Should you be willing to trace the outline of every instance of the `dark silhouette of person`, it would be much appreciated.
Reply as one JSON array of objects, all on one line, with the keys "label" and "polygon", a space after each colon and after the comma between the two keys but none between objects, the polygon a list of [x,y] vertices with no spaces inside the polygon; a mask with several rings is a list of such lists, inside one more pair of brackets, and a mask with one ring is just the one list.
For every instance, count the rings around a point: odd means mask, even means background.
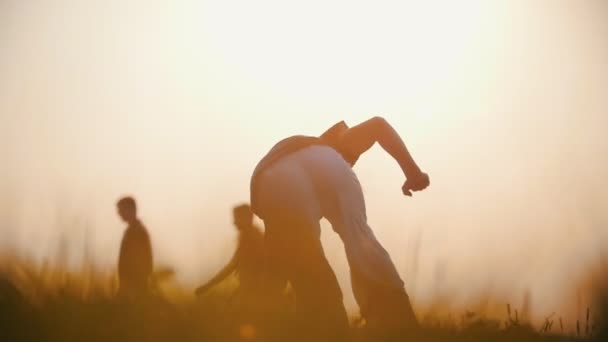
[{"label": "dark silhouette of person", "polygon": [[[351,273],[353,292],[362,314],[370,328],[387,331],[407,330],[418,325],[403,283],[389,255],[375,237],[367,222],[365,203],[360,184],[352,169],[361,155],[377,142],[400,166],[406,179],[402,187],[403,195],[412,196],[412,191],[424,190],[430,183],[428,176],[419,169],[399,135],[385,119],[375,117],[354,127],[349,127],[342,121],[333,126],[319,137],[293,136],[276,144],[258,164],[251,178],[251,197],[252,209],[264,222],[268,264],[272,271],[289,281],[295,293],[297,311],[308,333],[318,338],[341,338],[346,334],[347,322],[341,291],[334,273],[327,261],[320,240],[320,219],[326,217],[343,242]],[[330,330],[334,335],[328,336]]]},{"label": "dark silhouette of person", "polygon": [[236,250],[229,262],[213,277],[205,284],[196,289],[196,294],[202,294],[212,287],[223,281],[232,274],[237,274],[239,281],[239,290],[247,292],[255,291],[261,284],[261,278],[263,274],[264,258],[264,235],[260,228],[253,223],[253,214],[248,204],[242,204],[233,209],[234,224],[238,232],[238,242]]},{"label": "dark silhouette of person", "polygon": [[[260,301],[267,301],[275,299],[285,287],[285,283],[281,283],[268,277],[265,266],[264,234],[261,229],[254,224],[253,219],[254,217],[249,204],[242,204],[233,208],[233,215],[234,225],[238,232],[238,242],[236,250],[229,262],[214,276],[206,283],[196,289],[196,294],[201,295],[224,280],[234,273],[238,277],[239,283],[238,291],[236,297],[240,305],[246,309],[254,310],[260,306]],[[270,298],[273,294],[275,298]]]},{"label": "dark silhouette of person", "polygon": [[149,235],[146,229],[137,216],[137,207],[134,198],[130,197],[123,197],[117,203],[118,214],[124,222],[128,224],[121,243],[118,264],[119,288],[119,295],[126,297],[140,297],[149,293],[149,283],[153,269],[153,257],[151,244]]}]

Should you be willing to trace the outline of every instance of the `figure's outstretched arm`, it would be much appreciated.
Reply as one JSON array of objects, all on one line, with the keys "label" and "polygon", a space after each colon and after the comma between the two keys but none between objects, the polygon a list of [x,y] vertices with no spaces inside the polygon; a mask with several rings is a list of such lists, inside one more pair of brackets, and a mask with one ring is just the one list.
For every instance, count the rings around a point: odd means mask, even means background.
[{"label": "figure's outstretched arm", "polygon": [[204,294],[207,290],[216,285],[225,279],[229,276],[236,270],[238,263],[238,250],[226,266],[216,274],[213,278],[203,285],[199,286],[195,291],[196,295],[200,295]]},{"label": "figure's outstretched arm", "polygon": [[362,123],[344,130],[340,138],[340,144],[351,153],[358,156],[370,149],[377,142],[390,155],[395,159],[401,168],[407,180],[403,187],[404,194],[411,195],[410,190],[415,191],[424,190],[429,184],[429,180],[428,176],[422,172],[412,157],[400,136],[388,122],[383,117],[374,117]]}]

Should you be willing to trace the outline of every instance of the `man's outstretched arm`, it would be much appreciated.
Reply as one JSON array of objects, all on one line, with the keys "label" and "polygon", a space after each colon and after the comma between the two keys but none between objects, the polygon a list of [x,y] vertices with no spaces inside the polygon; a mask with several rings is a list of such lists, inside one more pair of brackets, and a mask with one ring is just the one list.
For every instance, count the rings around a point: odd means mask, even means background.
[{"label": "man's outstretched arm", "polygon": [[400,136],[388,122],[383,117],[374,117],[362,123],[347,129],[343,133],[340,138],[340,144],[351,153],[358,156],[370,149],[377,142],[390,155],[395,159],[401,168],[407,180],[402,189],[405,195],[411,195],[410,190],[415,191],[423,190],[430,184],[428,176],[422,172],[412,157]]},{"label": "man's outstretched arm", "polygon": [[204,294],[207,290],[216,285],[232,274],[236,270],[238,262],[238,250],[227,265],[213,277],[213,278],[203,285],[199,286],[195,291],[196,295],[200,295]]}]

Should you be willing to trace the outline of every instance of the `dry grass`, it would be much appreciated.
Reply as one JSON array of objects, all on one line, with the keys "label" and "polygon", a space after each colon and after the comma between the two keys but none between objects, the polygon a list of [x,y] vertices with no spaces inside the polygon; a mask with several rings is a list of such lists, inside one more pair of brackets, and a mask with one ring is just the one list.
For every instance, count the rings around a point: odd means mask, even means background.
[{"label": "dry grass", "polygon": [[[197,300],[186,291],[171,283],[171,270],[159,270],[156,274],[156,287],[148,299],[127,303],[116,299],[114,295],[117,283],[114,273],[99,271],[88,263],[76,272],[69,272],[63,265],[38,264],[14,255],[0,256],[0,334],[3,341],[29,340],[34,341],[176,341],[286,341],[295,340],[304,335],[298,330],[293,308],[288,300],[277,315],[245,315],[231,302],[229,293],[219,290]],[[438,318],[428,313],[422,321],[424,329],[414,340],[431,341],[545,341],[591,340],[593,334],[598,338],[602,337],[600,330],[588,327],[592,323],[580,321],[581,329],[578,336],[571,337],[560,335],[559,327],[564,325],[554,316],[548,317],[542,327],[533,327],[520,321],[515,308],[504,308],[509,317],[503,321],[492,320],[473,312],[466,312],[457,318]],[[351,332],[353,341],[377,341],[378,337],[368,332],[360,321],[354,317]],[[405,340],[405,336],[396,336],[390,340]]]}]

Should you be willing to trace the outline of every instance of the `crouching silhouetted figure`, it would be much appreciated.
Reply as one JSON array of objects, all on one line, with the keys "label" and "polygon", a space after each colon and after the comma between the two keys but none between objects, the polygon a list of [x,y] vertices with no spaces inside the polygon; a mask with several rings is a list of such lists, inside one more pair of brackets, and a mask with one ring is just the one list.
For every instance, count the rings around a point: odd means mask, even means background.
[{"label": "crouching silhouetted figure", "polygon": [[239,285],[230,300],[237,317],[232,317],[244,326],[252,327],[257,335],[271,333],[266,324],[272,324],[274,319],[279,315],[282,307],[285,303],[283,293],[287,282],[268,273],[265,262],[264,233],[254,222],[254,216],[248,204],[242,204],[233,208],[233,215],[234,225],[238,232],[238,241],[237,248],[231,259],[217,274],[204,284],[197,288],[195,292],[197,296],[202,296],[210,289],[216,286],[232,275],[236,275]]},{"label": "crouching silhouetted figure", "polygon": [[239,233],[237,249],[232,258],[225,267],[210,280],[196,290],[196,295],[201,295],[214,286],[218,284],[231,275],[236,273],[239,279],[239,292],[248,297],[255,295],[263,284],[264,248],[263,242],[264,236],[260,228],[253,223],[253,215],[248,204],[243,204],[233,208],[234,224]]},{"label": "crouching silhouetted figure", "polygon": [[137,209],[135,200],[131,197],[123,197],[117,203],[118,213],[122,220],[128,224],[124,233],[120,249],[118,264],[119,290],[119,296],[128,298],[141,297],[147,295],[149,291],[149,281],[152,274],[153,264],[152,248],[148,232],[137,216]]}]

